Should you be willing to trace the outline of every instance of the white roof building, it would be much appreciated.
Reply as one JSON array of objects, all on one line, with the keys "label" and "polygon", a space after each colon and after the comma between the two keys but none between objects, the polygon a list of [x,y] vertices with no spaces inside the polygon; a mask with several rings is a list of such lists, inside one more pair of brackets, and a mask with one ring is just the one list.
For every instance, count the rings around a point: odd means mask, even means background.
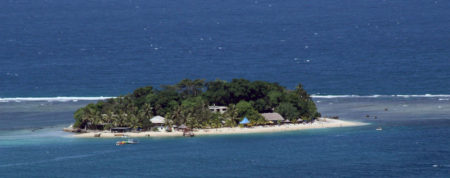
[{"label": "white roof building", "polygon": [[156,124],[165,124],[165,118],[161,116],[156,116],[150,119],[151,123]]},{"label": "white roof building", "polygon": [[217,106],[213,105],[215,106],[209,106],[209,110],[212,112],[216,112],[214,113],[218,112],[222,114],[226,112],[228,109],[228,107],[224,106]]}]

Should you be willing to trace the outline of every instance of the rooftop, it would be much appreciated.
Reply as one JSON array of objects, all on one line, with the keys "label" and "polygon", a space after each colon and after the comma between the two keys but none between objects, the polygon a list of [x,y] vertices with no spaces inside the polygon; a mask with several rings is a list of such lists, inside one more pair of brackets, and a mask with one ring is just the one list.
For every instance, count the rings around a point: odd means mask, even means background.
[{"label": "rooftop", "polygon": [[165,118],[161,116],[156,116],[150,119],[150,121],[154,124],[164,124],[165,122]]},{"label": "rooftop", "polygon": [[209,109],[225,109],[229,107],[225,106],[218,106],[212,105],[214,106],[209,106]]},{"label": "rooftop", "polygon": [[281,121],[286,120],[278,113],[262,113],[261,115],[266,119],[264,120],[271,121]]}]

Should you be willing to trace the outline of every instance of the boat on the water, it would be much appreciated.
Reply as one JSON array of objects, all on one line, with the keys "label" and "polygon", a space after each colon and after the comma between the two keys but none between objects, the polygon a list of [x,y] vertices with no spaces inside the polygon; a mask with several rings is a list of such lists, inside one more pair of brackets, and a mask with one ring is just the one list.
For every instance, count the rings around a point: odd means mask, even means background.
[{"label": "boat on the water", "polygon": [[383,128],[379,127],[375,129],[378,131],[381,131],[382,129]]},{"label": "boat on the water", "polygon": [[129,139],[125,141],[118,141],[116,142],[116,146],[119,146],[127,144],[136,144],[139,142],[137,140],[133,139]]}]

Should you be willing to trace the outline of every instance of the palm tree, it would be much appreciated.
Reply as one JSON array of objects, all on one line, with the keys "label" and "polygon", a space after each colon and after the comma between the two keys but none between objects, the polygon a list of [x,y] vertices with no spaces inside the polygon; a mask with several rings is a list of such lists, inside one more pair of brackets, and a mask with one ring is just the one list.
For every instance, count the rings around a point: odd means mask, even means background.
[{"label": "palm tree", "polygon": [[131,127],[132,128],[137,128],[141,125],[138,118],[133,114],[130,114],[128,118],[127,125]]},{"label": "palm tree", "polygon": [[91,119],[91,127],[95,128],[96,130],[97,128],[97,127],[101,122],[102,119],[101,112],[97,110],[96,111],[95,110]]},{"label": "palm tree", "polygon": [[127,123],[129,115],[127,113],[123,113],[119,115],[120,121],[119,119],[120,123],[120,126],[129,126],[129,125],[128,121]]},{"label": "palm tree", "polygon": [[194,97],[199,95],[202,91],[205,85],[205,81],[203,79],[199,80],[201,79],[197,79],[193,81],[192,82],[192,93]]},{"label": "palm tree", "polygon": [[190,96],[198,96],[202,91],[204,87],[205,83],[205,82],[202,78],[201,80],[199,79],[193,80],[195,81],[188,79],[183,79],[183,80],[179,82],[176,86],[177,86],[178,90],[183,96],[185,98],[189,97]]},{"label": "palm tree", "polygon": [[109,123],[108,122],[110,118],[111,117],[107,114],[101,114],[101,122],[107,124],[105,123]]},{"label": "palm tree", "polygon": [[146,103],[142,106],[144,107],[140,110],[143,112],[144,116],[146,119],[150,119],[153,115],[152,110],[153,108],[149,105],[151,104]]},{"label": "palm tree", "polygon": [[307,94],[306,90],[304,90],[302,85],[300,84],[299,83],[295,90],[295,93],[302,99],[309,99],[307,100],[311,99],[310,95],[308,94]]},{"label": "palm tree", "polygon": [[87,130],[87,123],[89,122],[90,118],[91,117],[92,117],[88,110],[89,109],[83,109],[83,114],[81,118],[82,124],[79,126],[82,127],[84,126],[85,130]]},{"label": "palm tree", "polygon": [[239,117],[238,119],[239,114],[235,104],[230,104],[228,109],[224,114],[227,119],[231,120],[231,123],[233,127],[236,125],[236,122],[239,122]]},{"label": "palm tree", "polygon": [[183,79],[183,80],[179,82],[176,86],[177,86],[178,90],[183,96],[185,98],[189,96],[190,96],[191,92],[191,87],[192,89],[193,84],[192,80],[188,79]]}]

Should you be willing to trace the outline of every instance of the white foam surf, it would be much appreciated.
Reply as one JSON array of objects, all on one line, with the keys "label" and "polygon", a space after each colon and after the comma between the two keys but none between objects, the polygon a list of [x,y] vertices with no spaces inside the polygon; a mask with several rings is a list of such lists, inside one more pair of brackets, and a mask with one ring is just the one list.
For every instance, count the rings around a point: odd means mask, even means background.
[{"label": "white foam surf", "polygon": [[0,102],[13,102],[32,101],[39,101],[58,102],[63,102],[74,101],[72,102],[81,101],[90,101],[105,100],[111,98],[115,98],[113,97],[105,97],[101,96],[99,97],[26,97],[8,98],[0,98]]},{"label": "white foam surf", "polygon": [[[99,96],[97,97],[27,97],[5,98],[0,98],[0,102],[20,102],[25,101],[23,102],[32,101],[38,101],[59,102],[66,102],[73,101],[71,102],[82,101],[93,101],[104,100],[112,98],[116,98],[114,97],[106,96]],[[320,95],[314,94],[310,97],[319,99],[322,98],[362,98],[401,98],[439,98],[439,100],[449,100],[450,96],[450,94],[441,94],[433,95],[435,94],[413,95]]]},{"label": "white foam surf", "polygon": [[450,95],[446,94],[433,94],[415,95],[316,95],[314,94],[310,96],[313,98],[355,98],[450,98]]}]

